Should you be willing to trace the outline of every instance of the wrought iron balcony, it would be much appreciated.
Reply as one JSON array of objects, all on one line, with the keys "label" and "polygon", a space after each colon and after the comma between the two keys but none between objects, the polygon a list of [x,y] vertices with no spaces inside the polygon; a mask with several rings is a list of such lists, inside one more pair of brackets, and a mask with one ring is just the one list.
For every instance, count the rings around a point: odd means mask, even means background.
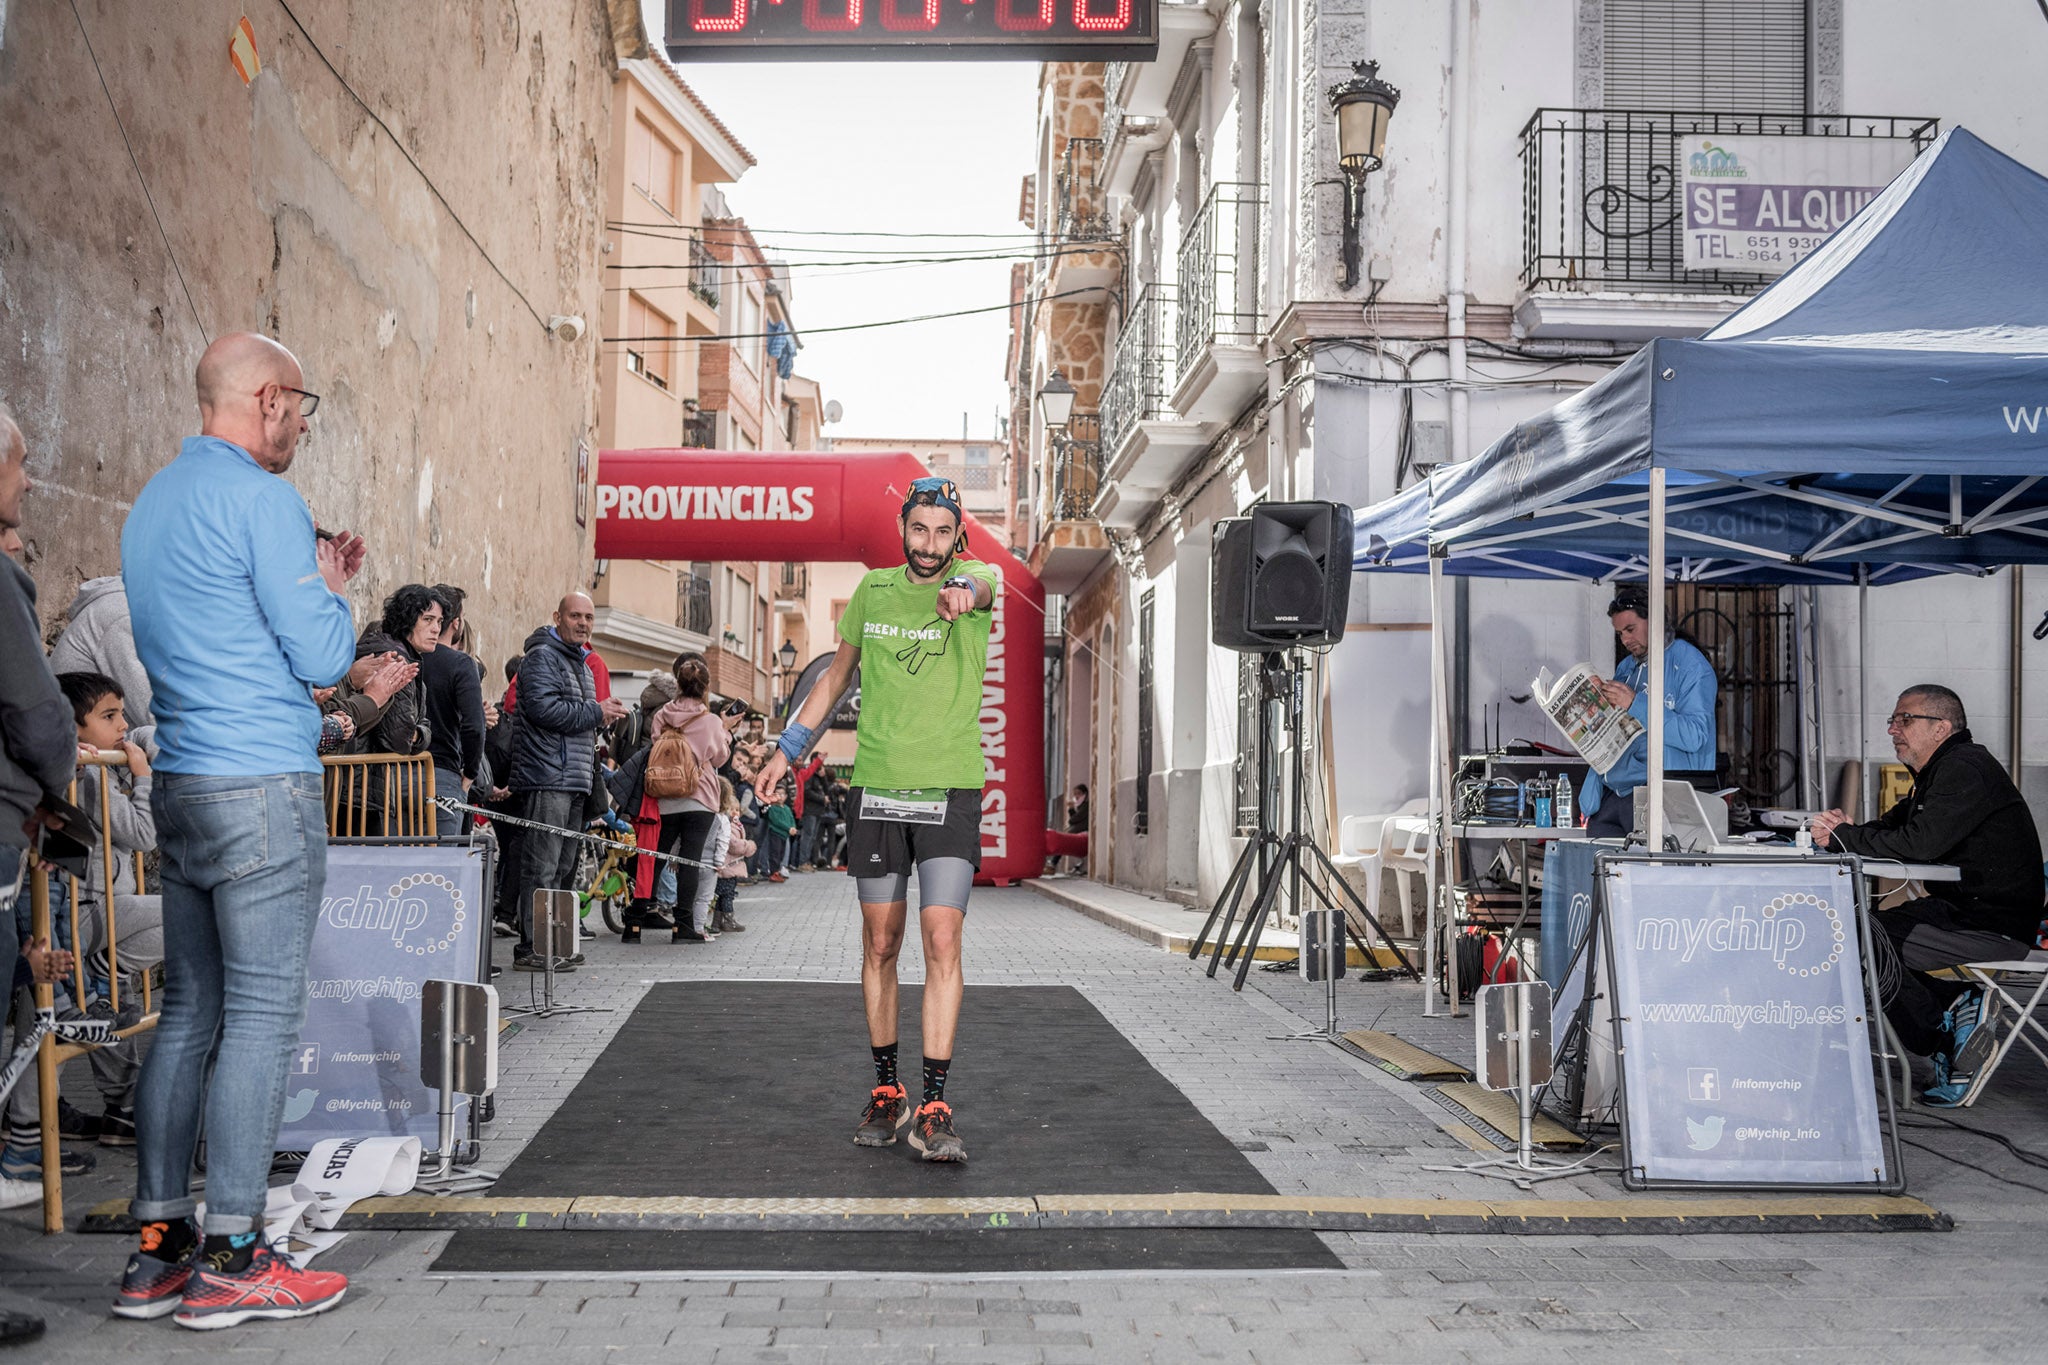
[{"label": "wrought iron balcony", "polygon": [[689,267],[689,288],[694,295],[714,309],[720,304],[720,262],[709,250],[700,237],[691,236],[688,247]]},{"label": "wrought iron balcony", "polygon": [[1258,293],[1262,264],[1264,192],[1259,184],[1217,183],[1212,189],[1188,227],[1179,246],[1176,348],[1179,369],[1184,376],[1197,364],[1204,349],[1215,343],[1244,346],[1256,345],[1262,332]]},{"label": "wrought iron balcony", "polygon": [[1068,426],[1052,443],[1052,478],[1046,508],[1049,521],[1077,521],[1093,519],[1093,507],[1101,480],[1101,419],[1099,414],[1077,412],[1072,415]]},{"label": "wrought iron balcony", "polygon": [[1062,241],[1114,241],[1116,233],[1108,211],[1108,198],[1098,186],[1098,173],[1104,144],[1100,138],[1070,138],[1062,154],[1056,187],[1056,235]]},{"label": "wrought iron balcony", "polygon": [[1524,249],[1523,284],[1530,289],[1552,289],[1583,284],[1598,288],[1665,293],[1752,294],[1770,284],[1772,276],[1732,270],[1686,270],[1683,264],[1683,207],[1679,194],[1680,142],[1696,135],[1857,137],[1911,141],[1917,153],[1939,134],[1938,120],[1914,117],[1539,108],[1522,130]]},{"label": "wrought iron balcony", "polygon": [[783,562],[777,584],[776,597],[780,600],[803,599],[809,592],[810,568],[808,563]]},{"label": "wrought iron balcony", "polygon": [[712,584],[709,576],[692,572],[680,574],[678,580],[677,626],[685,631],[709,637],[713,631]]},{"label": "wrought iron balcony", "polygon": [[686,411],[682,426],[681,445],[686,448],[707,449],[714,447],[717,440],[717,422],[718,410],[708,409],[699,409],[694,411]]},{"label": "wrought iron balcony", "polygon": [[1103,448],[1112,458],[1139,423],[1174,417],[1170,400],[1177,383],[1175,302],[1172,288],[1157,283],[1146,285],[1135,301],[1119,336],[1109,380],[1105,387],[1100,417]]}]

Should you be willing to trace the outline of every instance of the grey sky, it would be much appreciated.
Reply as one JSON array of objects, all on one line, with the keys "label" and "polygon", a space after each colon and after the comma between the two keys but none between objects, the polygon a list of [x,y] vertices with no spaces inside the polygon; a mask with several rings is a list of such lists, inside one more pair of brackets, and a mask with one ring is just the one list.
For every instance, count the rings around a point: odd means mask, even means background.
[{"label": "grey sky", "polygon": [[[860,259],[949,246],[984,254],[1022,248],[1021,237],[989,242],[787,235],[824,230],[953,233],[1021,233],[1016,216],[1021,178],[1032,168],[1036,63],[759,63],[683,63],[678,70],[760,162],[724,192],[770,252],[796,262],[834,258],[795,247],[870,248]],[[988,438],[1007,399],[1001,376],[1009,323],[1005,312],[854,332],[813,335],[812,328],[1004,305],[1008,295],[1007,260],[943,265],[797,268],[792,283],[794,318],[805,343],[797,367],[843,405],[844,420],[829,433],[849,436],[958,437],[964,411],[973,436]],[[659,43],[664,25],[660,0],[644,0],[650,35]]]}]

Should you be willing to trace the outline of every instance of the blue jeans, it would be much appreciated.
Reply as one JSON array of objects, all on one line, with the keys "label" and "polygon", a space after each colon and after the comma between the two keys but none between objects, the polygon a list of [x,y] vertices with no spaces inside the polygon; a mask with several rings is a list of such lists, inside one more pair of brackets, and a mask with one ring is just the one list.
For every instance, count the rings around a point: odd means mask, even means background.
[{"label": "blue jeans", "polygon": [[136,1095],[138,1183],[131,1212],[140,1222],[189,1216],[195,1207],[189,1179],[202,1116],[208,1145],[206,1232],[226,1236],[260,1229],[291,1061],[306,1011],[308,956],[323,894],[327,859],[326,822],[318,773],[231,777],[159,774],[151,797],[161,857],[166,976],[160,1018]]}]

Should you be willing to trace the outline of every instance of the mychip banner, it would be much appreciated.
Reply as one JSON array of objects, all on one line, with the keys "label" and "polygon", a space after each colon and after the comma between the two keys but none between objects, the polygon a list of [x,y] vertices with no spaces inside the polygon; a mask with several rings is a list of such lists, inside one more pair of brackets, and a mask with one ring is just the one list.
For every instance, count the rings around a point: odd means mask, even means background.
[{"label": "mychip banner", "polygon": [[489,930],[484,898],[484,850],[474,845],[377,846],[336,844],[329,846],[326,887],[309,957],[307,1013],[287,1084],[284,1119],[276,1144],[279,1150],[305,1151],[324,1139],[390,1135],[419,1137],[430,1150],[438,1145],[438,1095],[419,1082],[422,983],[430,979],[478,981],[482,935]]},{"label": "mychip banner", "polygon": [[1879,1117],[1862,962],[1855,876],[1849,861],[1828,859],[1700,863],[1604,858],[1604,922],[1622,1067],[1625,1173],[1630,1182],[1682,1181],[1748,1185],[1887,1186],[1889,1166]]},{"label": "mychip banner", "polygon": [[1851,218],[1913,161],[1915,146],[1911,140],[1867,137],[1747,136],[1689,134],[1678,139],[1683,210],[1683,267],[1688,270],[1719,269],[1775,275],[1784,273]]}]

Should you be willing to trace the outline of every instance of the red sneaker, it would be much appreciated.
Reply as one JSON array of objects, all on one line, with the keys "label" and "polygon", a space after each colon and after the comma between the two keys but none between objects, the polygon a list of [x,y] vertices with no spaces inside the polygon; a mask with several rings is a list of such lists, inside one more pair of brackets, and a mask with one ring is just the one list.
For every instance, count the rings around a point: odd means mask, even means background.
[{"label": "red sneaker", "polygon": [[162,1258],[162,1236],[157,1224],[143,1224],[141,1244],[127,1264],[121,1285],[111,1311],[118,1316],[134,1319],[155,1319],[177,1310],[189,1279],[199,1243],[196,1239],[187,1245],[183,1255],[172,1261]]},{"label": "red sneaker", "polygon": [[259,1244],[247,1268],[237,1273],[224,1273],[208,1268],[204,1260],[196,1262],[173,1320],[181,1326],[201,1330],[227,1328],[254,1319],[278,1320],[309,1316],[329,1310],[341,1301],[349,1283],[344,1275],[297,1269],[267,1246]]}]

